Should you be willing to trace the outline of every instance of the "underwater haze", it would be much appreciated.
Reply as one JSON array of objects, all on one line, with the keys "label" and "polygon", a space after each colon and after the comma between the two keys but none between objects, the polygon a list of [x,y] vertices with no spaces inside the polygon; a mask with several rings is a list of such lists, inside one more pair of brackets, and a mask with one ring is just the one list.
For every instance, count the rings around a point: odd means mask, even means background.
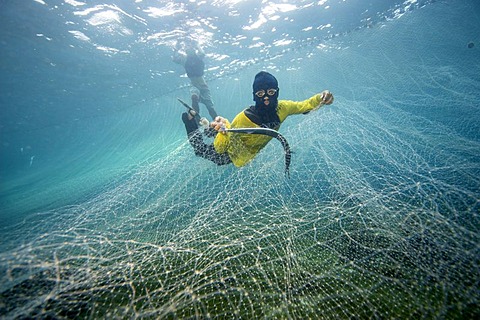
[{"label": "underwater haze", "polygon": [[[474,0],[301,0],[125,1],[28,0],[0,2],[1,87],[0,96],[0,318],[11,319],[257,319],[479,319],[480,311],[480,2]],[[206,53],[206,76],[217,113],[231,120],[252,102],[252,81],[260,70],[270,71],[279,81],[280,99],[303,100],[328,88],[336,96],[333,104],[308,114],[289,117],[279,130],[293,150],[289,179],[284,174],[284,150],[274,139],[246,167],[218,166],[193,154],[180,115],[186,110],[176,99],[190,100],[190,84],[182,67],[171,61],[176,41],[188,37],[198,40]]]}]

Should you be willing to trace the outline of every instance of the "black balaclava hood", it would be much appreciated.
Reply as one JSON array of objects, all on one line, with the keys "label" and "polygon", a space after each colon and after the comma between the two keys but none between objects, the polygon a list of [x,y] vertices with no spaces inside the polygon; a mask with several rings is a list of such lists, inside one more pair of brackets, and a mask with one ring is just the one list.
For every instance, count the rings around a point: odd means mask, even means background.
[{"label": "black balaclava hood", "polygon": [[[271,74],[264,71],[260,71],[255,77],[253,84],[253,98],[255,102],[255,106],[258,108],[267,108],[275,111],[278,103],[278,96],[279,92],[278,83],[277,79]],[[260,98],[255,95],[255,93],[261,90],[267,91],[269,89],[277,89],[276,95],[271,96],[265,95],[264,97]],[[270,101],[268,108],[264,104],[264,100],[267,96]]]},{"label": "black balaclava hood", "polygon": [[[278,99],[278,83],[276,78],[268,72],[262,71],[255,76],[255,79],[253,85],[253,97],[256,104],[245,111],[246,116],[253,122],[260,126],[277,130],[280,124],[280,120],[277,113]],[[271,96],[265,95],[264,97],[260,98],[255,95],[255,93],[261,90],[267,91],[269,89],[277,89],[276,95]],[[268,107],[263,103],[267,98],[270,101]]]}]

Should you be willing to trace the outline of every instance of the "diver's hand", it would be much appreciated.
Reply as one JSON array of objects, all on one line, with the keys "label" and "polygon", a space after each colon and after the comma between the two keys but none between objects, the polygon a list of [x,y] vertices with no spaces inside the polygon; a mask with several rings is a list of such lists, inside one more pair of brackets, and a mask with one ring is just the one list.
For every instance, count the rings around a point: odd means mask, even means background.
[{"label": "diver's hand", "polygon": [[[333,103],[334,99],[333,94],[328,90],[324,90],[323,92],[319,93],[321,100],[317,106],[316,106],[312,109],[303,113],[303,114],[307,114],[313,111],[315,111],[325,105],[329,105]],[[317,96],[316,94],[315,97]]]},{"label": "diver's hand", "polygon": [[219,132],[226,134],[226,131],[221,129],[225,129],[226,121],[226,119],[222,117],[218,116],[217,116],[214,121],[213,120],[210,124],[210,127]]},{"label": "diver's hand", "polygon": [[322,101],[321,104],[329,105],[333,103],[334,99],[333,95],[329,90],[325,90],[321,93],[320,93]]}]

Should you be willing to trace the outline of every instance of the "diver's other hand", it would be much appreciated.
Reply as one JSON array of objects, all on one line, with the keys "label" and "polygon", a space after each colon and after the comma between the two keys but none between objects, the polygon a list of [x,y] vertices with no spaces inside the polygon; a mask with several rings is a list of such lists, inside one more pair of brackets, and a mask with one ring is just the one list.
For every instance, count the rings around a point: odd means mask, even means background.
[{"label": "diver's other hand", "polygon": [[188,114],[188,120],[192,120],[198,113],[193,109],[189,109]]},{"label": "diver's other hand", "polygon": [[324,90],[321,94],[322,104],[329,105],[333,103],[334,99],[333,94],[328,90]]},{"label": "diver's other hand", "polygon": [[210,123],[210,127],[211,127],[217,131],[219,131],[225,134],[226,134],[226,131],[221,129],[225,129],[226,119],[220,116],[218,116]]}]

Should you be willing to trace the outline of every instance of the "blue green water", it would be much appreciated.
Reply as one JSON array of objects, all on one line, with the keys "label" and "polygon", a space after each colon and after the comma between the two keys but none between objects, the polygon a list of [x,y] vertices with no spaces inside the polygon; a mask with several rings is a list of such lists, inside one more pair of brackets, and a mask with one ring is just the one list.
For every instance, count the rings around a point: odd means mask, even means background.
[{"label": "blue green water", "polygon": [[[134,318],[435,318],[474,318],[479,316],[480,137],[480,5],[475,1],[296,1],[292,2],[228,1],[197,2],[139,1],[120,3],[34,0],[19,2],[0,1],[1,89],[0,96],[0,316],[7,318]],[[274,140],[249,165],[240,169],[231,166],[219,167],[194,155],[186,138],[177,97],[189,99],[189,83],[181,68],[170,60],[175,39],[190,34],[198,38],[207,54],[207,78],[217,112],[230,119],[252,102],[251,84],[257,71],[268,70],[279,79],[280,99],[302,100],[327,88],[335,94],[335,103],[308,115],[288,118],[280,130],[293,149],[290,180],[283,177],[283,148]]]}]

